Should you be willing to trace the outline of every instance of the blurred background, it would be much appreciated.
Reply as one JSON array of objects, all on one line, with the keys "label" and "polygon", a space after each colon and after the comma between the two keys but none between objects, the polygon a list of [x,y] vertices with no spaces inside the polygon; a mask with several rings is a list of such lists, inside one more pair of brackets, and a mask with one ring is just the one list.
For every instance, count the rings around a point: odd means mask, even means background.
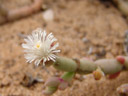
[{"label": "blurred background", "polygon": [[[34,64],[28,64],[24,58],[24,54],[23,49],[20,45],[24,42],[24,38],[34,30],[37,28],[45,29],[48,33],[52,32],[57,39],[60,45],[58,49],[61,49],[60,56],[64,56],[72,58],[81,58],[86,56],[95,60],[103,58],[113,58],[119,55],[126,55],[127,48],[125,40],[126,34],[128,27],[127,17],[128,1],[126,0],[0,0],[0,95],[5,96],[43,96],[42,92],[44,83],[50,75],[60,75],[61,73],[51,67],[47,69],[51,71],[48,73],[40,67],[35,68]],[[53,96],[70,96],[117,96],[116,89],[119,86],[124,83],[128,83],[128,72],[122,72],[120,76],[113,80],[109,80],[105,78],[99,81],[95,81],[91,75],[84,77],[84,80],[75,80],[72,86],[68,88],[64,91],[57,91]],[[37,82],[30,82],[31,80],[35,81],[35,78],[41,79],[45,81],[40,82],[36,81]]]}]

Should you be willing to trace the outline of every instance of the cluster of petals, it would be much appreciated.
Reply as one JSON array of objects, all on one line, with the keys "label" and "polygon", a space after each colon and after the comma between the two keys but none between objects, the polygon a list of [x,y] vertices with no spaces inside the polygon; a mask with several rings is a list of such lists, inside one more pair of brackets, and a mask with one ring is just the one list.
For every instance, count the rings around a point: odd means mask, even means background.
[{"label": "cluster of petals", "polygon": [[54,34],[51,33],[47,35],[46,31],[41,29],[42,28],[37,28],[39,29],[34,30],[31,35],[28,35],[27,38],[23,39],[25,40],[25,43],[22,44],[22,47],[26,50],[24,50],[26,54],[25,53],[25,57],[29,63],[34,62],[36,66],[37,64],[37,66],[41,63],[39,62],[43,62],[43,64],[44,66],[46,61],[51,61],[49,60],[55,61],[57,56],[55,54],[61,51],[56,49],[59,45],[59,43],[54,43],[58,40],[52,35]]}]

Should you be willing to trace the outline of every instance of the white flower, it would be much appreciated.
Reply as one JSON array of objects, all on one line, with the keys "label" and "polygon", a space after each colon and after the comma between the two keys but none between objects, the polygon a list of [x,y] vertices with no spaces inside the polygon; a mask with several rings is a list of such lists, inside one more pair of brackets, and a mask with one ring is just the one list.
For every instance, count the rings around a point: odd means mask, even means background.
[{"label": "white flower", "polygon": [[25,57],[27,60],[27,62],[31,63],[31,62],[35,61],[34,62],[37,66],[39,65],[41,61],[43,61],[43,65],[45,65],[45,62],[50,60],[55,61],[55,60],[57,56],[54,54],[60,52],[60,50],[56,50],[56,49],[59,45],[59,43],[54,44],[55,40],[56,42],[57,40],[53,35],[52,33],[51,33],[47,35],[46,31],[44,30],[43,32],[42,29],[39,28],[35,30],[31,33],[33,34],[26,37],[28,38],[24,39],[26,43],[27,44],[22,44],[22,47],[25,48],[25,53],[26,51]]}]

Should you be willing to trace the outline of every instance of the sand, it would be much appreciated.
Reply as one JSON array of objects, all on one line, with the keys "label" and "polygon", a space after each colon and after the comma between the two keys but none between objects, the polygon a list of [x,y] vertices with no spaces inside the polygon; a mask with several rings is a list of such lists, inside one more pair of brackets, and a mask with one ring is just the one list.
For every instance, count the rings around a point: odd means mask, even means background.
[{"label": "sand", "polygon": [[[58,56],[64,56],[72,58],[76,58],[89,57],[95,60],[103,58],[113,58],[119,55],[125,55],[123,46],[124,38],[124,34],[128,27],[126,19],[122,15],[114,6],[110,4],[107,6],[97,0],[44,0],[44,4],[54,12],[54,20],[46,22],[43,18],[43,10],[30,16],[17,20],[13,22],[9,22],[3,25],[0,25],[0,94],[3,96],[43,96],[42,92],[44,84],[39,82],[27,87],[24,85],[28,82],[24,80],[26,75],[31,75],[34,77],[38,76],[46,81],[50,76],[59,73],[59,76],[63,72],[59,72],[55,69],[51,67],[49,68],[51,75],[44,70],[40,67],[36,67],[32,64],[26,63],[24,56],[23,47],[22,49],[21,45],[24,41],[24,37],[29,34],[35,29],[39,27],[46,29],[48,33],[52,32],[58,40],[60,44],[59,48],[61,51]],[[52,96],[117,96],[116,89],[119,86],[124,83],[128,83],[128,71],[122,72],[120,76],[113,80],[111,80],[104,78],[96,82],[91,75],[87,76],[84,80],[80,81],[81,80],[73,80],[73,85],[70,87],[63,91],[58,91]],[[26,5],[31,3],[31,0],[0,0],[0,2],[10,10]]]}]

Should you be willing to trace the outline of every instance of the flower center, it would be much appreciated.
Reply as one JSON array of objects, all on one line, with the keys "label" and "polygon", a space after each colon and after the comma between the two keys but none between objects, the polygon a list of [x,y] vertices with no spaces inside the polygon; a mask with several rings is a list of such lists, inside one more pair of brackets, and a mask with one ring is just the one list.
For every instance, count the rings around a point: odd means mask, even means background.
[{"label": "flower center", "polygon": [[39,48],[40,48],[40,44],[37,44],[36,47]]}]

